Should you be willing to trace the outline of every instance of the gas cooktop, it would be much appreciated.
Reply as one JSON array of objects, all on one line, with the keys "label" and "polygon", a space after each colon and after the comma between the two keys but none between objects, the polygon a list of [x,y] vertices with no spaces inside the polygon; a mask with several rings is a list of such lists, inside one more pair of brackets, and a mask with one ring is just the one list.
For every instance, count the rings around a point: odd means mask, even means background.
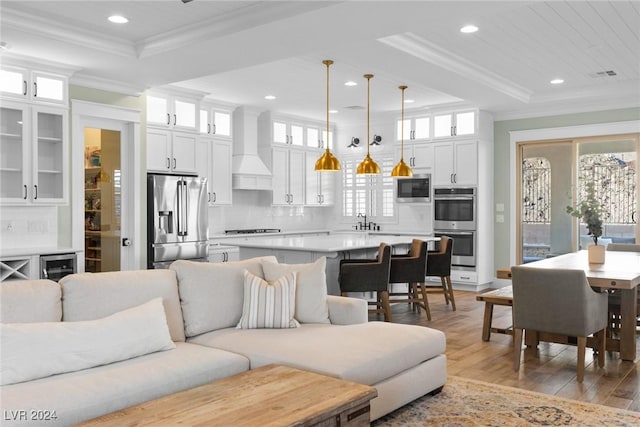
[{"label": "gas cooktop", "polygon": [[278,229],[263,228],[259,228],[257,229],[241,229],[229,230],[225,230],[225,234],[249,234],[270,233],[278,233],[282,230]]}]

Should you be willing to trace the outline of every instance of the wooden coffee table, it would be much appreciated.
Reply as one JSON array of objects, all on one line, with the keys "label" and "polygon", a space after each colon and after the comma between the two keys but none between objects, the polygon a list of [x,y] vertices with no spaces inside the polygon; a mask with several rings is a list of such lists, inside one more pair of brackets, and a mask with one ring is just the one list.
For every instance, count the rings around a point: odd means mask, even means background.
[{"label": "wooden coffee table", "polygon": [[179,424],[193,426],[315,426],[370,426],[370,400],[377,396],[376,388],[279,365],[270,365],[169,395],[90,420],[78,425],[89,426],[172,426]]}]

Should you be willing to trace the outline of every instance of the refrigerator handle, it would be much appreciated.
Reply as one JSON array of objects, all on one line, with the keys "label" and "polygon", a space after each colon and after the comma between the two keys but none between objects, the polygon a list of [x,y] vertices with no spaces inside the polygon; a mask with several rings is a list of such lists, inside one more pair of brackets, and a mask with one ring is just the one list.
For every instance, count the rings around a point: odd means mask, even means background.
[{"label": "refrigerator handle", "polygon": [[178,228],[177,235],[180,236],[187,236],[186,222],[187,197],[186,191],[187,187],[186,181],[180,179],[177,184],[178,185],[177,198],[177,212],[178,210],[177,227]]}]

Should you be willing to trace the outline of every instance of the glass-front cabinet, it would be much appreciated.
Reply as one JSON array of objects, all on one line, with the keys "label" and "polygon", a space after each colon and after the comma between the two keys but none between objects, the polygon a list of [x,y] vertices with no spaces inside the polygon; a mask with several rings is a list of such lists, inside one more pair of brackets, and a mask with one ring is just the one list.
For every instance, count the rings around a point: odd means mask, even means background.
[{"label": "glass-front cabinet", "polygon": [[3,67],[0,71],[0,93],[4,96],[22,100],[28,100],[66,104],[67,98],[67,78],[63,76],[55,74],[43,72],[33,71],[17,67]]},{"label": "glass-front cabinet", "polygon": [[232,114],[231,110],[227,110],[206,104],[202,104],[200,108],[200,116],[199,125],[200,133],[210,136],[226,138],[230,139],[232,136]]},{"label": "glass-front cabinet", "polygon": [[446,138],[462,136],[476,135],[476,122],[477,116],[476,111],[464,111],[439,114],[434,115],[434,138]]},{"label": "glass-front cabinet", "polygon": [[58,108],[7,102],[3,102],[0,112],[0,201],[4,204],[60,204],[66,202],[68,168],[67,163],[68,127],[67,110]]},{"label": "glass-front cabinet", "polygon": [[405,141],[411,141],[426,140],[430,139],[431,116],[419,116],[407,118],[403,121],[401,120],[397,120],[396,129],[396,140],[399,141],[402,139]]},{"label": "glass-front cabinet", "polygon": [[195,131],[199,130],[199,108],[197,99],[154,93],[147,95],[147,122],[151,125],[168,128]]}]

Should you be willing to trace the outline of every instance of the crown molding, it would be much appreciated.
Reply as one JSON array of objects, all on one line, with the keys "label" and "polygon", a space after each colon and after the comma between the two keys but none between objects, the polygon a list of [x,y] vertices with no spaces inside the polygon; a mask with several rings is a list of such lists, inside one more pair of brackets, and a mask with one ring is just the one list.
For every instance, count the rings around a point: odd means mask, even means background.
[{"label": "crown molding", "polygon": [[318,8],[313,2],[260,2],[245,8],[239,9],[216,17],[155,36],[147,38],[136,43],[136,50],[138,57],[143,58],[192,45],[198,43],[215,39],[250,28],[256,27]]},{"label": "crown molding", "polygon": [[493,116],[494,122],[499,121],[513,120],[562,115],[583,113],[621,109],[628,108],[640,108],[640,100],[635,97],[627,97],[623,98],[603,101],[604,100],[592,100],[589,102],[584,102],[577,104],[576,102],[564,103],[547,103],[529,107],[520,108],[516,111],[494,111]]},{"label": "crown molding", "polygon": [[127,82],[118,81],[104,78],[81,73],[77,73],[70,78],[69,83],[73,85],[86,87],[105,91],[118,93],[130,96],[138,97],[147,89],[144,87],[140,87]]},{"label": "crown molding", "polygon": [[5,7],[3,7],[2,14],[2,23],[3,29],[11,29],[24,32],[45,38],[52,39],[66,43],[130,58],[136,56],[135,46],[126,40],[110,37],[98,32],[88,31],[72,26],[61,24],[51,20]]},{"label": "crown molding", "polygon": [[448,70],[469,79],[473,80],[507,95],[522,102],[528,103],[532,94],[531,91],[499,75],[492,71],[477,65],[412,33],[403,33],[378,39],[378,41],[391,47]]},{"label": "crown molding", "polygon": [[0,54],[0,62],[4,65],[26,68],[34,70],[45,70],[50,73],[62,75],[68,77],[81,70],[83,68],[72,66],[65,64],[24,55],[16,54],[9,52]]}]

